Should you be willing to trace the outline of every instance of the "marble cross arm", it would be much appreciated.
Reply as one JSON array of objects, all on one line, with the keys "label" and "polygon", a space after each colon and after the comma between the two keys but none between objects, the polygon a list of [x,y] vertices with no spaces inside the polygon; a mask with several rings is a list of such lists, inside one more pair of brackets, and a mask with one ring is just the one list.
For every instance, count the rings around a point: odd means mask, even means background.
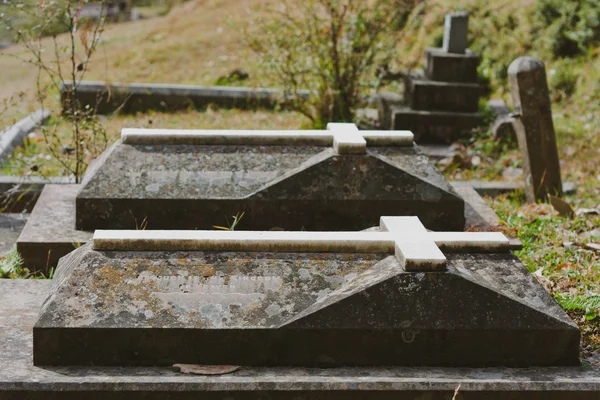
[{"label": "marble cross arm", "polygon": [[294,131],[266,130],[180,130],[158,129],[136,129],[126,128],[121,131],[121,139],[124,144],[137,145],[243,145],[266,146],[276,145],[297,146],[333,146],[338,154],[365,154],[368,146],[412,146],[414,135],[409,131],[359,131],[355,124],[347,123],[329,123],[326,130],[298,130]]},{"label": "marble cross arm", "polygon": [[500,252],[509,250],[509,240],[499,232],[428,232],[417,217],[381,217],[381,232],[315,232],[227,231],[208,230],[182,231],[173,230],[163,231],[117,230],[97,230],[94,235],[93,244],[95,250],[136,251],[232,251],[265,252],[384,253],[394,253],[406,271],[440,271],[446,268],[446,259],[441,249],[452,252]]}]

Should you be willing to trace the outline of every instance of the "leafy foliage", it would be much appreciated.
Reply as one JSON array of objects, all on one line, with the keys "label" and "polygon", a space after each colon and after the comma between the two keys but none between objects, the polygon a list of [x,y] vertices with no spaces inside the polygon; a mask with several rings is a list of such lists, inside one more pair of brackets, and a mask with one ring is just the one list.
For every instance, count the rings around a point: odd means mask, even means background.
[{"label": "leafy foliage", "polygon": [[556,57],[572,56],[586,52],[593,43],[600,40],[600,1],[596,0],[536,0],[535,21],[538,28],[543,30],[542,39]]},{"label": "leafy foliage", "polygon": [[594,294],[587,296],[573,296],[573,297],[561,294],[557,294],[556,298],[562,307],[566,310],[579,310],[584,311],[587,320],[593,320],[597,318],[600,311],[600,295]]},{"label": "leafy foliage", "polygon": [[[315,0],[297,1],[285,0],[278,10],[269,10],[268,14],[258,13],[249,29],[250,46],[261,58],[263,66],[270,71],[284,91],[292,108],[309,118],[313,126],[321,129],[329,122],[352,122],[364,95],[379,84],[375,73],[377,65],[384,64],[396,55],[393,49],[410,12],[419,0]],[[302,89],[310,91],[310,96],[298,95]]]},{"label": "leafy foliage", "polygon": [[0,278],[10,278],[23,277],[29,274],[23,270],[23,262],[22,258],[19,253],[15,249],[7,254],[6,256],[0,259]]}]

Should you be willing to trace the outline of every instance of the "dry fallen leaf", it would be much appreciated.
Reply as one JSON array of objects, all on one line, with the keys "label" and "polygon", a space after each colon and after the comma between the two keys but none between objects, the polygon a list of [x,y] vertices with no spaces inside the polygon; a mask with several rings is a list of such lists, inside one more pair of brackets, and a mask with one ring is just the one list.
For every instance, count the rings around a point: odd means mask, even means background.
[{"label": "dry fallen leaf", "polygon": [[573,208],[565,201],[553,195],[548,195],[551,204],[554,208],[558,212],[560,216],[564,217],[573,218],[575,215]]},{"label": "dry fallen leaf", "polygon": [[225,365],[209,365],[187,364],[174,364],[173,367],[176,372],[180,372],[185,374],[206,375],[220,375],[232,373],[238,371],[240,368],[240,366]]},{"label": "dry fallen leaf", "polygon": [[600,244],[594,243],[587,243],[583,244],[583,247],[589,250],[598,251],[600,251]]},{"label": "dry fallen leaf", "polygon": [[599,209],[595,209],[584,208],[576,210],[576,214],[577,216],[586,215],[600,215],[600,211]]}]

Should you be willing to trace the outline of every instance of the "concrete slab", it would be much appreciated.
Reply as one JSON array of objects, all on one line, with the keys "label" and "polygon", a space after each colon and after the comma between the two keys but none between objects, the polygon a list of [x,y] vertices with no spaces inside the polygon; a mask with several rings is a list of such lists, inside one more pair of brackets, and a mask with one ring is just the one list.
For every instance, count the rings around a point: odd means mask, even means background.
[{"label": "concrete slab", "polygon": [[600,367],[596,365],[581,367],[514,368],[453,368],[403,367],[313,368],[270,368],[244,367],[232,374],[217,376],[197,376],[180,374],[167,367],[34,367],[32,360],[33,343],[32,329],[52,281],[42,280],[0,280],[0,379],[0,400],[64,400],[87,399],[148,400],[168,398],[179,400],[205,399],[212,400],[227,398],[248,400],[256,398],[350,400],[366,399],[405,400],[411,399],[449,400],[457,390],[459,399],[511,400],[517,398],[527,400],[596,400],[600,391]]},{"label": "concrete slab", "polygon": [[23,258],[25,267],[31,271],[47,273],[49,269],[57,265],[59,259],[90,239],[92,234],[88,232],[75,230],[75,197],[81,185],[66,184],[64,185],[46,185],[17,241],[17,249]]},{"label": "concrete slab", "polygon": [[15,176],[5,175],[0,175],[0,210],[4,213],[30,213],[40,195],[42,190],[46,184],[63,184],[74,183],[74,179],[67,177]]},{"label": "concrete slab", "polygon": [[0,255],[5,254],[13,249],[20,234],[23,229],[30,214],[0,213]]},{"label": "concrete slab", "polygon": [[474,188],[468,186],[456,185],[454,187],[457,192],[462,197],[465,202],[465,217],[467,222],[465,229],[471,229],[484,230],[499,226],[501,221],[492,208],[487,205],[487,204]]},{"label": "concrete slab", "polygon": [[0,161],[3,161],[9,157],[17,146],[21,146],[26,136],[43,123],[50,118],[51,114],[48,110],[41,109],[30,114],[13,125],[4,131],[0,132]]},{"label": "concrete slab", "polygon": [[[132,113],[150,110],[172,111],[187,109],[191,106],[202,109],[210,105],[218,107],[249,109],[274,109],[284,98],[284,94],[281,90],[269,88],[234,87],[224,86],[215,86],[209,87],[190,85],[144,83],[130,83],[132,84],[85,81],[78,83],[77,100],[84,108],[87,104],[102,114],[113,112],[117,110],[121,112]],[[71,82],[64,82],[61,87],[61,103],[65,109],[70,103],[70,94]],[[309,91],[299,91],[298,95],[302,97],[311,95]]]}]

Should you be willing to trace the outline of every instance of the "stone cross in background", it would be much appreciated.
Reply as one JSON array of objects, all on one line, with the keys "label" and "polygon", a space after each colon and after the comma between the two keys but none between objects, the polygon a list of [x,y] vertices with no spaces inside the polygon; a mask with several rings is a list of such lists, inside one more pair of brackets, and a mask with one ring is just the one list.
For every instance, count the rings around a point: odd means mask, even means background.
[{"label": "stone cross in background", "polygon": [[508,71],[510,87],[516,114],[518,118],[514,124],[521,152],[525,174],[525,191],[528,202],[534,202],[547,199],[548,194],[561,195],[562,189],[559,160],[555,134],[552,118],[551,105],[544,63],[538,59],[531,57],[519,57],[510,64]]},{"label": "stone cross in background", "polygon": [[464,54],[467,48],[468,42],[468,24],[469,12],[456,12],[454,13],[450,13],[445,16],[445,21],[443,43],[443,50],[448,53]]}]

